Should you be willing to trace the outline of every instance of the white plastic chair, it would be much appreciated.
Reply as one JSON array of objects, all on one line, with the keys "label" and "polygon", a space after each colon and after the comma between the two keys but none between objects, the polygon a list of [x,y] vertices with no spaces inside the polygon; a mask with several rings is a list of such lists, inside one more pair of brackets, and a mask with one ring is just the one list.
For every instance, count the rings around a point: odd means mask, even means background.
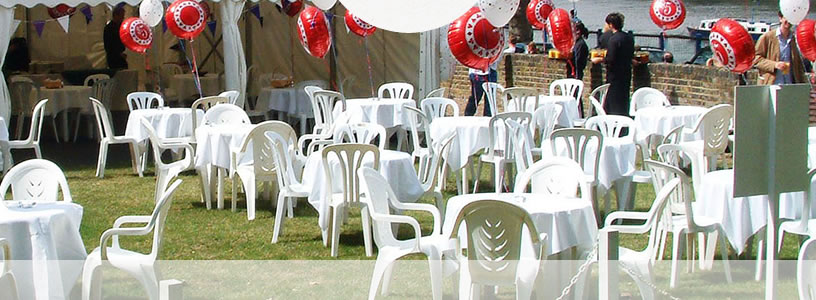
[{"label": "white plastic chair", "polygon": [[482,86],[485,93],[485,97],[487,102],[488,107],[490,108],[491,116],[498,114],[497,99],[499,96],[499,94],[504,94],[505,88],[501,85],[497,83],[491,82],[485,82]]},{"label": "white plastic chair", "polygon": [[[596,116],[588,118],[584,125],[587,129],[599,131],[605,139],[616,138],[626,139],[634,145],[635,127],[634,120],[626,116],[612,115],[607,115],[603,116]],[[631,176],[631,180],[625,178],[615,182],[615,186],[618,203],[618,210],[623,210],[633,208],[634,202],[632,190],[633,189],[632,182],[637,183],[647,183],[651,182],[651,176],[648,171],[638,170]],[[608,212],[610,204],[610,193],[605,193],[605,207],[604,211]],[[625,136],[621,135],[624,129],[629,130]]]},{"label": "white plastic chair", "polygon": [[[596,220],[600,220],[600,208],[595,203],[595,196],[598,183],[598,170],[601,151],[603,144],[603,137],[598,131],[578,128],[566,128],[553,131],[551,137],[552,153],[557,154],[558,146],[566,147],[567,151],[567,157],[578,163],[586,174],[588,170],[592,170],[591,175],[585,175],[586,179],[592,187],[589,199],[591,199],[596,213]],[[588,151],[593,148],[595,149],[595,153],[594,158],[588,157]],[[590,144],[595,145],[590,148]],[[562,141],[560,145],[558,141]]]},{"label": "white plastic chair", "polygon": [[[539,93],[535,88],[515,87],[511,87],[504,90],[503,104],[504,112],[528,112],[532,114],[539,106],[538,97]],[[511,108],[511,102],[512,104],[512,111]]]},{"label": "white plastic chair", "polygon": [[[194,150],[190,143],[159,139],[154,130],[150,122],[143,118],[140,120],[143,128],[147,133],[153,150],[157,179],[157,185],[154,200],[158,202],[163,193],[173,178],[177,177],[179,173],[192,168],[194,164]],[[162,158],[162,153],[166,150],[181,150],[184,149],[184,156],[177,160],[169,163],[165,163]]]},{"label": "white plastic chair", "polygon": [[[408,129],[413,148],[411,152],[413,162],[418,161],[420,170],[429,162],[429,160],[432,154],[429,147],[422,147],[419,132],[429,132],[429,126],[430,122],[427,116],[420,110],[415,107],[404,104],[403,108],[406,109],[405,113],[408,114],[409,123]],[[430,136],[426,134],[426,145],[431,145]]]},{"label": "white plastic chair", "polygon": [[90,98],[96,118],[97,128],[100,133],[100,141],[98,161],[97,165],[96,176],[100,178],[104,178],[104,173],[106,164],[109,145],[116,144],[125,144],[129,145],[133,171],[143,177],[142,163],[140,163],[144,157],[145,150],[143,145],[135,139],[129,136],[115,136],[112,120],[111,113],[101,102],[94,98]]},{"label": "white plastic chair", "polygon": [[371,144],[376,138],[377,142],[377,145],[380,151],[384,151],[387,140],[385,139],[386,135],[386,130],[381,125],[372,123],[357,123],[353,124],[338,124],[335,128],[333,136],[334,144],[344,143]]},{"label": "white plastic chair", "polygon": [[229,104],[220,104],[213,107],[206,111],[203,117],[203,124],[208,125],[240,124],[251,124],[249,117],[243,109],[235,105]]},{"label": "white plastic chair", "polygon": [[[676,284],[678,271],[678,264],[685,235],[706,234],[707,245],[703,245],[700,240],[699,247],[701,269],[710,269],[714,258],[714,250],[719,236],[721,252],[727,281],[731,283],[731,275],[728,260],[728,253],[726,237],[721,223],[715,219],[695,213],[692,206],[691,187],[688,176],[681,170],[673,166],[663,163],[646,159],[645,164],[651,172],[655,191],[659,192],[671,182],[679,179],[680,183],[675,189],[674,193],[669,196],[670,202],[669,210],[671,217],[663,219],[666,223],[662,228],[673,233],[672,264],[672,272],[670,280],[670,287],[674,288]],[[693,257],[693,253],[687,253],[688,257]],[[612,216],[608,215],[607,223]],[[676,211],[679,215],[673,215]]]},{"label": "white plastic chair", "polygon": [[420,105],[422,110],[424,114],[428,117],[429,121],[433,121],[436,117],[437,118],[448,116],[447,112],[449,108],[452,113],[450,116],[459,116],[459,107],[457,103],[453,100],[448,98],[436,97],[430,97],[421,101]]},{"label": "white plastic chair", "polygon": [[[116,82],[112,79],[98,79],[92,81],[92,97],[96,98],[107,107],[111,107],[111,96]],[[73,141],[75,144],[79,136],[79,129],[81,126],[81,121],[84,117],[89,119],[93,114],[78,110],[76,116],[76,120],[74,128],[74,136]],[[88,132],[91,132],[91,136],[93,139],[93,126],[89,123]],[[88,82],[87,78],[85,82]]]},{"label": "white plastic chair", "polygon": [[[321,151],[322,147],[333,143],[333,136],[336,125],[346,123],[348,115],[342,112],[346,111],[346,105],[345,98],[339,93],[327,90],[314,90],[312,96],[312,106],[314,110],[315,126],[312,134],[306,134],[301,136],[298,141],[298,149],[305,149],[303,153],[303,157],[299,159],[305,162],[305,157],[316,151]],[[333,113],[334,105],[340,105],[340,113],[336,121]]]},{"label": "white plastic chair", "polygon": [[530,167],[535,162],[532,153],[532,148],[534,141],[530,130],[525,126],[513,120],[508,120],[507,123],[510,127],[515,144],[513,149],[514,153],[516,172],[516,178]]},{"label": "white plastic chair", "polygon": [[[296,95],[296,101],[311,101],[311,97],[305,89],[305,87],[310,86],[315,86],[324,89],[329,89],[329,83],[324,80],[308,80],[299,82],[294,86]],[[307,127],[307,123],[309,118],[316,118],[316,114],[310,115],[302,111],[297,114],[299,120],[300,128],[300,134],[302,135],[308,132]],[[306,97],[302,97],[304,92],[306,95]],[[282,111],[278,116],[282,116]],[[314,113],[314,105],[313,108]]]},{"label": "white plastic chair", "polygon": [[378,99],[384,99],[388,98],[397,99],[413,99],[414,87],[410,83],[398,82],[394,82],[382,84],[378,89]]},{"label": "white plastic chair", "polygon": [[[460,262],[460,298],[467,299],[469,289],[471,298],[478,299],[479,285],[499,286],[516,285],[516,299],[529,299],[533,289],[534,282],[540,267],[540,262],[545,259],[546,233],[539,234],[534,224],[525,210],[514,204],[508,202],[484,199],[472,202],[464,206],[456,219],[451,238],[457,238],[460,226],[465,223],[467,235],[467,256],[457,251]],[[525,257],[521,255],[523,233],[526,227],[534,249],[533,257]],[[458,245],[456,249],[466,248]]]},{"label": "white plastic chair", "polygon": [[[17,117],[14,137],[18,139],[22,137],[22,131],[26,117],[32,117],[32,103],[35,103],[39,99],[40,89],[28,77],[14,76],[9,86],[9,91],[12,102],[11,105],[12,110]],[[55,138],[59,136],[57,132],[56,125],[53,119],[51,123]],[[5,120],[10,123],[10,118]],[[25,80],[16,80],[18,79],[27,79]]]},{"label": "white plastic chair", "polygon": [[589,184],[586,180],[582,169],[576,162],[568,158],[562,157],[554,157],[536,162],[523,172],[519,174],[515,184],[514,193],[525,193],[529,184],[531,193],[549,196],[574,198],[579,196],[578,192],[580,191],[580,199],[590,202],[591,188]]},{"label": "white plastic chair", "polygon": [[587,118],[595,115],[602,116],[607,115],[603,107],[605,103],[607,94],[610,84],[607,83],[597,87],[591,92],[589,96],[590,103],[592,106],[593,111],[594,109],[594,115],[591,110],[587,115]]},{"label": "white plastic chair", "polygon": [[[323,149],[321,154],[326,180],[325,189],[331,193],[328,197],[329,203],[327,241],[331,243],[331,257],[337,257],[339,242],[339,236],[346,209],[352,207],[360,207],[362,212],[362,222],[366,256],[372,256],[371,230],[369,213],[365,202],[361,200],[360,180],[357,171],[363,166],[363,162],[366,157],[372,157],[372,167],[379,171],[379,149],[373,145],[365,144],[339,144],[327,146]],[[330,156],[338,160],[341,173],[339,177],[331,172]],[[343,186],[342,192],[338,193],[332,192],[332,182],[336,179],[340,179]]]},{"label": "white plastic chair", "polygon": [[11,188],[12,196],[11,200],[24,201],[54,202],[59,200],[60,191],[62,195],[62,201],[68,202],[72,202],[72,196],[63,172],[57,165],[50,161],[41,159],[30,159],[16,165],[7,172],[0,183],[0,193],[4,201],[9,188]]},{"label": "white plastic chair", "polygon": [[442,87],[435,89],[428,93],[426,97],[424,98],[440,97],[444,97],[446,92],[446,88]]},{"label": "white plastic chair", "polygon": [[[192,132],[194,133],[199,123],[197,111],[200,109],[206,113],[209,109],[219,104],[229,104],[229,99],[225,97],[215,96],[210,97],[206,97],[200,98],[193,102],[191,106],[192,122]],[[195,135],[193,134],[191,137],[191,142],[195,144]]]},{"label": "white plastic chair", "polygon": [[[296,138],[290,134],[294,134],[294,130],[289,127],[285,132],[275,131],[267,132],[265,135],[271,144],[272,156],[274,163],[276,177],[279,191],[277,201],[275,224],[272,243],[277,243],[279,235],[283,229],[283,209],[288,207],[290,219],[293,215],[292,208],[297,198],[302,198],[307,197],[311,191],[308,187],[304,186],[296,174],[294,162],[295,144]],[[288,125],[284,123],[280,126]]]},{"label": "white plastic chair", "polygon": [[107,80],[111,79],[109,75],[105,74],[94,74],[86,77],[83,84],[85,86],[93,86],[97,80]]},{"label": "white plastic chair", "polygon": [[515,142],[512,134],[511,127],[507,122],[513,120],[524,126],[528,131],[532,117],[531,114],[526,112],[508,112],[494,115],[490,120],[489,125],[488,147],[485,152],[480,157],[475,178],[474,193],[476,193],[478,186],[478,178],[481,173],[482,164],[486,162],[494,165],[494,178],[495,192],[499,193],[503,192],[505,165],[515,163],[514,152]]},{"label": "white plastic chair", "polygon": [[551,147],[551,135],[555,128],[557,122],[563,110],[561,105],[554,103],[545,103],[538,107],[533,114],[532,124],[534,132],[538,132],[539,141],[539,145],[532,148],[532,153],[540,157],[544,157],[544,151],[550,153]]},{"label": "white plastic chair", "polygon": [[231,91],[226,91],[219,94],[218,96],[223,97],[225,97],[229,99],[228,103],[238,106],[238,107],[243,109],[243,103],[238,103],[239,98],[240,94],[238,91],[230,90]]},{"label": "white plastic chair", "polygon": [[423,196],[428,195],[433,196],[436,202],[436,205],[440,212],[444,214],[445,210],[445,204],[442,193],[442,186],[440,182],[445,179],[442,177],[443,157],[447,157],[453,140],[456,138],[457,134],[455,132],[442,139],[441,143],[431,143],[432,153],[428,163],[418,169],[417,174],[418,179],[424,192]]},{"label": "white plastic chair", "polygon": [[[125,272],[136,278],[145,290],[150,300],[159,300],[159,286],[160,276],[155,264],[163,243],[163,232],[166,225],[166,221],[173,199],[173,195],[182,181],[177,179],[167,190],[162,192],[160,199],[157,203],[151,215],[143,216],[123,216],[116,219],[112,228],[102,233],[100,240],[100,246],[93,250],[86,258],[83,271],[82,290],[83,300],[96,299],[102,299],[102,271],[101,266],[112,266]],[[144,236],[153,232],[152,246],[150,254],[144,254],[121,248],[119,242],[119,236]],[[127,224],[146,224],[140,227],[122,227]],[[108,247],[109,240],[112,240],[112,246]]]},{"label": "white plastic chair", "polygon": [[692,168],[693,182],[695,189],[695,194],[699,194],[699,189],[702,183],[702,176],[716,168],[716,162],[720,155],[724,154],[729,142],[728,137],[729,126],[732,120],[733,114],[733,106],[726,104],[720,104],[709,109],[700,117],[695,125],[693,131],[686,128],[683,129],[683,134],[687,135],[691,134],[702,133],[702,140],[683,142],[679,144],[690,156]]},{"label": "white plastic chair", "polygon": [[15,300],[19,299],[15,277],[11,271],[12,258],[11,257],[11,251],[9,243],[6,239],[0,237],[0,253],[3,254],[1,262],[3,267],[0,271],[0,291],[4,291],[2,295],[0,295],[0,299],[9,300]]},{"label": "white plastic chair", "polygon": [[8,142],[9,150],[16,149],[34,149],[37,158],[42,158],[40,147],[40,142],[42,122],[45,114],[45,110],[48,99],[44,99],[37,103],[32,112],[32,120],[28,137],[24,140],[11,140]]},{"label": "white plastic chair", "polygon": [[799,299],[804,300],[812,300],[816,299],[816,274],[813,273],[816,271],[816,245],[814,242],[816,239],[810,238],[801,245],[797,259],[797,282]]},{"label": "white plastic chair", "polygon": [[[816,230],[816,219],[811,219],[811,209],[812,205],[811,192],[811,188],[812,184],[809,184],[808,189],[805,193],[805,197],[804,199],[800,218],[796,220],[790,220],[781,222],[779,229],[778,249],[781,249],[785,235],[785,233],[789,233],[802,236],[811,236],[810,232],[815,232],[812,230]],[[816,168],[809,170],[808,174],[809,182],[812,183],[813,179],[816,174]]]},{"label": "white plastic chair", "polygon": [[138,109],[146,109],[156,107],[164,107],[164,100],[160,94],[149,92],[133,92],[128,94],[126,98],[129,109],[131,111]]},{"label": "white plastic chair", "polygon": [[629,115],[634,116],[636,111],[643,108],[652,107],[664,107],[671,106],[671,104],[666,96],[660,91],[656,89],[648,87],[643,87],[638,89],[633,93],[631,98]]},{"label": "white plastic chair", "polygon": [[[567,96],[576,99],[576,105],[582,101],[584,84],[583,81],[576,79],[559,79],[552,82],[549,87],[549,96]],[[583,127],[583,123],[584,119],[577,119],[579,120],[574,120],[573,125],[575,127]]]},{"label": "white plastic chair", "polygon": [[[400,258],[410,254],[422,253],[427,256],[430,268],[431,286],[433,299],[442,299],[442,252],[446,250],[447,243],[440,230],[442,220],[439,211],[432,205],[416,203],[401,203],[385,178],[372,168],[364,167],[356,171],[367,189],[368,197],[366,203],[372,220],[374,239],[378,247],[378,253],[370,286],[368,300],[374,300],[381,281],[382,281],[382,295],[387,294],[390,279],[390,275],[393,270],[393,263]],[[392,209],[397,210],[410,211],[422,211],[430,213],[433,218],[433,230],[429,236],[422,236],[418,221],[412,217],[403,215],[394,215],[390,213]],[[414,233],[414,238],[407,240],[400,240],[395,238],[395,234],[392,225],[406,224],[410,225]]]}]

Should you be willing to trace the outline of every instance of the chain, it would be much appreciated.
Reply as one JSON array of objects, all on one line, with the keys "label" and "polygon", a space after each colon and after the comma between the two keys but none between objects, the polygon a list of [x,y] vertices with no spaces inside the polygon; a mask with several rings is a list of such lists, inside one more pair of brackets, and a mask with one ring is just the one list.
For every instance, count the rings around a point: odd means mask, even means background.
[{"label": "chain", "polygon": [[620,264],[623,270],[629,274],[630,276],[635,277],[642,282],[646,283],[650,288],[656,291],[666,297],[673,300],[680,300],[680,298],[673,296],[667,291],[658,287],[650,280],[645,279],[642,275],[626,266],[627,265]]},{"label": "chain", "polygon": [[579,268],[577,273],[571,278],[569,283],[562,291],[560,296],[555,300],[563,300],[569,294],[571,290],[578,281],[579,277],[586,273],[589,268],[589,265],[594,261],[598,251],[599,244],[597,240],[592,249],[586,259]]}]

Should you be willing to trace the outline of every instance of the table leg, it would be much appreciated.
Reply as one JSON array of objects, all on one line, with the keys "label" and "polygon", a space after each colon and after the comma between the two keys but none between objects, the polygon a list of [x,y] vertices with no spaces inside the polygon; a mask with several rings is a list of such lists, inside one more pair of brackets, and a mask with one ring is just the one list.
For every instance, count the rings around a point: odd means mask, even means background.
[{"label": "table leg", "polygon": [[62,130],[62,139],[63,141],[67,141],[69,137],[68,138],[69,133],[68,124],[68,110],[63,110],[59,113],[63,116],[62,117],[61,123],[62,127],[61,132]]},{"label": "table leg", "polygon": [[209,174],[210,166],[205,166],[197,170],[200,176],[201,182],[201,187],[203,199],[207,208],[207,209],[211,209],[211,197],[210,178]]},{"label": "table leg", "polygon": [[217,176],[217,206],[219,210],[224,208],[224,185],[223,187],[224,178],[223,180],[224,175],[224,171],[222,168],[214,167],[216,168]]}]

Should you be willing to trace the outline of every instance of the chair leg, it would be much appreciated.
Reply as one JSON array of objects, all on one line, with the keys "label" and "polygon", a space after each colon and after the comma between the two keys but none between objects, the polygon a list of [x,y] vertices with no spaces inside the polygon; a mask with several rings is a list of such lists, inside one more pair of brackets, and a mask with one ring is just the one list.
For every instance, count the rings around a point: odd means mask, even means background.
[{"label": "chair leg", "polygon": [[386,270],[392,263],[391,261],[387,261],[378,256],[377,262],[376,260],[369,291],[369,295],[368,300],[375,300],[377,292],[380,283],[384,276]]},{"label": "chair leg", "polygon": [[219,210],[224,208],[224,198],[223,200],[224,195],[224,191],[223,180],[224,174],[223,169],[216,167],[216,174],[217,180],[216,184],[217,188],[217,207]]},{"label": "chair leg", "polygon": [[[247,205],[247,216],[248,220],[255,220],[256,188],[256,183],[254,180],[245,183],[244,188]],[[233,190],[236,190],[238,188],[235,186],[233,186]],[[221,190],[221,188],[218,189]]]},{"label": "chair leg", "polygon": [[[57,143],[60,143],[59,134],[57,128],[55,119],[57,115],[53,115],[51,121],[52,128],[54,133],[54,137]],[[32,121],[33,123],[33,118]],[[29,134],[31,134],[30,132]]]},{"label": "chair leg", "polygon": [[382,280],[381,295],[384,296],[388,296],[389,294],[390,288],[390,284],[393,272],[394,266],[394,262],[392,261],[385,270]]},{"label": "chair leg", "polygon": [[367,206],[364,206],[361,213],[363,230],[366,255],[368,257],[373,256],[373,247],[372,236],[371,219],[369,215],[369,210]]},{"label": "chair leg", "polygon": [[38,143],[35,143],[33,149],[34,147],[35,154],[38,159],[42,159],[42,156],[40,147]]},{"label": "chair leg", "polygon": [[341,227],[342,222],[343,206],[339,206],[333,209],[332,215],[332,219],[331,252],[331,257],[337,257],[338,255],[339,239],[339,235]]},{"label": "chair leg", "polygon": [[[479,182],[479,179],[481,172],[483,162],[480,159],[478,164],[476,174],[472,176],[474,181],[474,186],[473,193],[476,193],[477,191],[478,186]],[[463,168],[463,172],[465,172],[464,170]]]},{"label": "chair leg", "polygon": [[278,199],[277,203],[275,221],[273,235],[272,243],[277,243],[279,235],[282,229],[283,221],[283,208],[285,204],[285,198],[284,193],[282,190],[278,195]]},{"label": "chair leg", "polygon": [[17,118],[16,126],[15,131],[15,138],[19,140],[20,138],[21,140],[22,131],[25,119],[25,116],[21,114]]},{"label": "chair leg", "polygon": [[96,177],[100,178],[104,178],[104,170],[106,163],[107,150],[108,146],[106,142],[102,141],[100,144],[98,156],[98,160],[96,173]]},{"label": "chair leg", "polygon": [[759,235],[757,251],[756,266],[755,281],[759,281],[762,279],[763,271],[763,259],[765,247],[764,242],[765,244],[765,236],[761,232],[763,231],[761,228]]},{"label": "chair leg", "polygon": [[429,269],[430,273],[432,294],[434,300],[439,300],[443,299],[442,285],[443,275],[442,260],[440,254],[434,251],[428,254]]},{"label": "chair leg", "polygon": [[673,236],[672,259],[672,264],[670,280],[670,288],[675,288],[678,274],[678,266],[680,255],[680,248],[681,238],[684,232],[678,231],[679,232],[674,232]]},{"label": "chair leg", "polygon": [[95,300],[102,299],[102,288],[101,284],[103,274],[101,268],[101,258],[97,256],[88,257],[84,265],[82,285],[82,300],[89,300],[93,299]]},{"label": "chair leg", "polygon": [[81,117],[81,112],[78,111],[76,115],[76,119],[74,132],[73,143],[76,143],[77,141],[78,136],[79,132],[79,128],[81,124],[81,120],[82,116]]},{"label": "chair leg", "polygon": [[230,178],[232,183],[231,198],[231,210],[233,213],[236,212],[236,207],[238,196],[238,185],[237,180],[238,175],[236,174],[232,174],[231,178]]},{"label": "chair leg", "polygon": [[496,193],[502,193],[504,190],[503,184],[504,182],[504,163],[500,162],[499,162],[494,165],[494,188]]},{"label": "chair leg", "polygon": [[[727,282],[732,284],[732,278],[730,268],[730,264],[728,260],[728,251],[726,243],[725,233],[717,231],[713,237],[709,237],[715,240],[717,239],[717,235],[719,235],[722,260]],[[715,247],[712,244],[711,247]]]},{"label": "chair leg", "polygon": [[209,184],[210,182],[208,173],[209,167],[197,168],[198,174],[199,172],[200,183],[202,198],[204,200],[207,210],[211,210],[211,198]]}]

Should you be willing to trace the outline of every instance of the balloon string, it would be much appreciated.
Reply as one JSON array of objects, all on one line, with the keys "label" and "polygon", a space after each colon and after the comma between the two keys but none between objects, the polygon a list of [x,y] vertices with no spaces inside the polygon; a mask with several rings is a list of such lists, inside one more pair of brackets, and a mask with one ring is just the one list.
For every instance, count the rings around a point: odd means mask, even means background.
[{"label": "balloon string", "polygon": [[185,43],[185,40],[179,39],[179,44],[182,51],[184,55],[184,58],[187,63],[188,69],[189,67],[192,71],[193,69],[193,65],[190,59],[187,54]]},{"label": "balloon string", "polygon": [[290,58],[291,74],[293,81],[295,77],[294,54],[294,38],[291,18],[290,17],[288,21],[290,32],[289,30],[290,51]]},{"label": "balloon string", "polygon": [[194,81],[197,89],[201,98],[204,98],[201,86],[199,74],[199,70],[197,66],[197,61],[194,47],[192,39],[190,41],[190,45],[191,51],[193,58],[192,62],[193,64],[193,70],[192,70],[194,77]]},{"label": "balloon string", "polygon": [[367,44],[367,37],[362,37],[363,45],[366,55],[367,67],[369,76],[369,80],[371,92],[371,96],[374,97],[375,95],[374,91],[373,78],[373,73],[372,66],[370,58],[369,50]]}]

